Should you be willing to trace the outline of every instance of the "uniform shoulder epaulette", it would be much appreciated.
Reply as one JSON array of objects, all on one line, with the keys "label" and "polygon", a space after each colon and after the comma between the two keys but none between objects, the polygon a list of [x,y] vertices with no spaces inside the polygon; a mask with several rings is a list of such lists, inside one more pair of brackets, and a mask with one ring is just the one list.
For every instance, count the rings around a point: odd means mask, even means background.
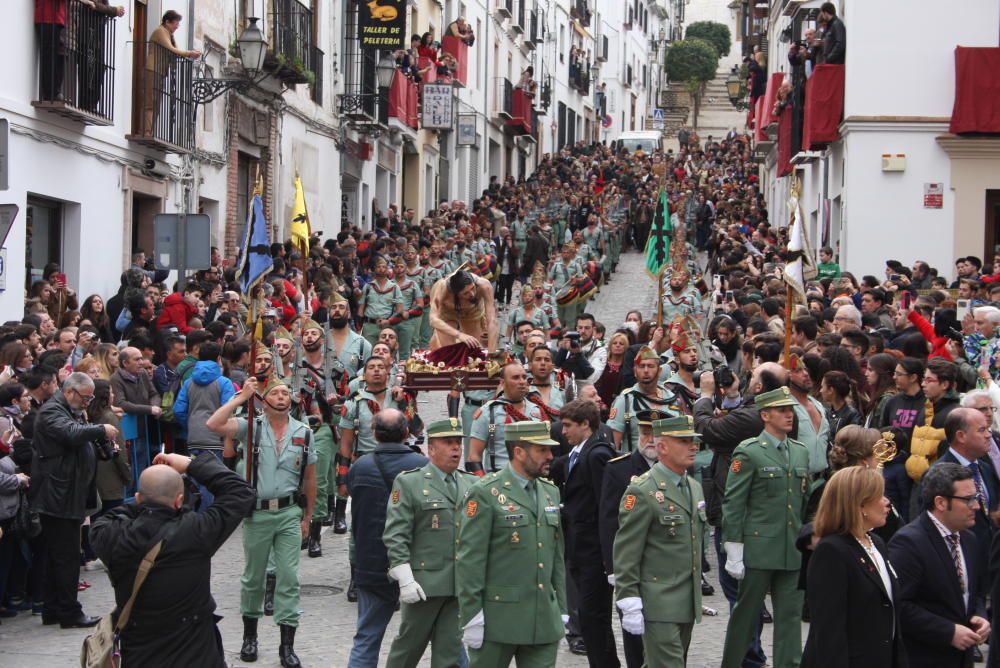
[{"label": "uniform shoulder epaulette", "polygon": [[633,476],[631,480],[634,483],[642,482],[649,478],[649,472],[647,471],[637,476]]},{"label": "uniform shoulder epaulette", "polygon": [[620,394],[623,395],[631,393],[635,391],[635,386],[631,386],[623,390]]},{"label": "uniform shoulder epaulette", "polygon": [[555,483],[551,480],[547,478],[540,478],[537,480],[539,480],[551,486],[556,487],[557,487],[556,483]]},{"label": "uniform shoulder epaulette", "polygon": [[415,468],[401,471],[398,475],[404,475],[418,472],[420,471],[422,467],[420,468]]},{"label": "uniform shoulder epaulette", "polygon": [[464,475],[478,478],[479,477],[472,473],[464,470],[465,469],[456,469],[456,472],[460,473]]},{"label": "uniform shoulder epaulette", "polygon": [[619,456],[609,459],[607,463],[611,463],[620,461],[628,459],[631,455],[631,453],[626,453]]}]

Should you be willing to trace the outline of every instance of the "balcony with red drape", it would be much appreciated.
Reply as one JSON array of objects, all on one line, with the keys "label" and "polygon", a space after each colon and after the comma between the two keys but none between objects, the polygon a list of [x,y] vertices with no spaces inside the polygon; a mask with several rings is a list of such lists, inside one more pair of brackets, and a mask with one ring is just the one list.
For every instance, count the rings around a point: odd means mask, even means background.
[{"label": "balcony with red drape", "polygon": [[817,150],[839,139],[839,125],[842,119],[844,102],[845,66],[824,64],[816,66],[806,83],[802,143],[803,150]]},{"label": "balcony with red drape", "polygon": [[418,102],[417,85],[403,74],[400,70],[396,70],[389,90],[388,101],[388,117],[397,119],[402,123],[412,128],[417,129]]},{"label": "balcony with red drape", "polygon": [[791,162],[792,152],[792,140],[793,110],[791,105],[787,105],[782,111],[778,118],[778,150],[777,175],[779,178],[787,175],[792,172],[792,166]]},{"label": "balcony with red drape", "polygon": [[953,134],[974,133],[1000,133],[1000,61],[1000,47],[955,47],[955,63],[956,69],[954,105],[949,130]]},{"label": "balcony with red drape", "polygon": [[468,46],[460,39],[452,35],[445,35],[441,41],[442,45],[441,51],[446,52],[453,56],[457,62],[457,66],[452,78],[454,82],[464,87],[466,87],[468,66]]},{"label": "balcony with red drape", "polygon": [[512,93],[512,107],[511,118],[506,121],[506,125],[518,134],[532,134],[532,99],[524,93],[523,89],[515,88]]}]

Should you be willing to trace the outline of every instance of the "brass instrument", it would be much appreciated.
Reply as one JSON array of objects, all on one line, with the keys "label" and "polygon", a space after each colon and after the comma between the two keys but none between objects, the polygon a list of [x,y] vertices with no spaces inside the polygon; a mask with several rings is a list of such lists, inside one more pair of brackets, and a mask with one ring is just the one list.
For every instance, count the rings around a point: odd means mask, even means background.
[{"label": "brass instrument", "polygon": [[894,441],[894,433],[887,431],[882,433],[882,437],[873,445],[873,454],[877,462],[876,469],[881,470],[884,466],[884,464],[894,459],[898,453],[898,449]]}]

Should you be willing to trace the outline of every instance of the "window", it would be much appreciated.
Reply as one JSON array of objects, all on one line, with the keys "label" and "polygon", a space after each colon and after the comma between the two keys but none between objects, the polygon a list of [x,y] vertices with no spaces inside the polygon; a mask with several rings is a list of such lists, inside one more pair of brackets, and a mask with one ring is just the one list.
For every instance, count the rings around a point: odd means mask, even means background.
[{"label": "window", "polygon": [[26,230],[26,287],[30,287],[31,283],[42,278],[42,273],[45,265],[51,262],[62,264],[63,228],[63,209],[60,202],[28,196],[25,220]]}]

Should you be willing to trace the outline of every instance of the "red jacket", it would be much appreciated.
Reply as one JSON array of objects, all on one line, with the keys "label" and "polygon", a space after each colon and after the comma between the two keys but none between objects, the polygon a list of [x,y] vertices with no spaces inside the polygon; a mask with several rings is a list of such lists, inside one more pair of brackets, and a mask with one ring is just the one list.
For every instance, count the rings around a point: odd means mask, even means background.
[{"label": "red jacket", "polygon": [[932,324],[917,311],[911,309],[907,316],[909,321],[919,330],[926,340],[932,344],[932,351],[927,358],[941,357],[949,361],[954,361],[950,354],[946,351],[946,346],[950,339],[936,335]]},{"label": "red jacket", "polygon": [[172,325],[177,327],[181,334],[186,334],[193,329],[187,324],[190,319],[197,315],[197,309],[185,301],[182,294],[176,292],[167,296],[163,303],[163,309],[156,322],[156,329],[161,330]]},{"label": "red jacket", "polygon": [[65,25],[67,13],[67,0],[35,0],[35,5],[34,22],[37,24],[50,24]]}]

